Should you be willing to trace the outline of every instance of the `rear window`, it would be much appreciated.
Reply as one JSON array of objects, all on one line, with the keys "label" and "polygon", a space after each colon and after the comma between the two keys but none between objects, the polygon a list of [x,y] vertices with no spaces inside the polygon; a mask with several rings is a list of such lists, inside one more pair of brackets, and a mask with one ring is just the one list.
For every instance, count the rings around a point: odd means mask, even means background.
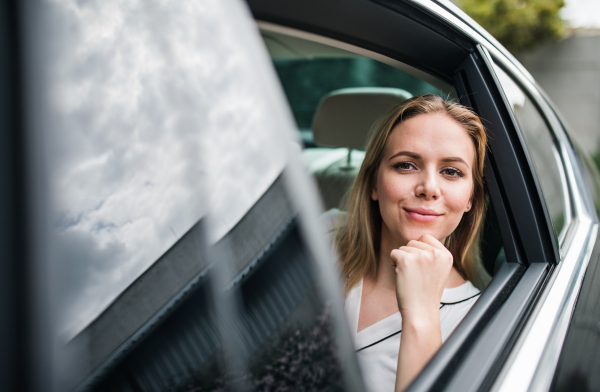
[{"label": "rear window", "polygon": [[300,129],[310,129],[314,115],[321,98],[330,92],[341,88],[364,87],[393,87],[403,89],[414,95],[433,93],[443,95],[442,91],[428,83],[394,67],[366,57],[356,55],[348,58],[323,57],[291,60],[274,60],[274,64],[294,115],[297,124]]}]

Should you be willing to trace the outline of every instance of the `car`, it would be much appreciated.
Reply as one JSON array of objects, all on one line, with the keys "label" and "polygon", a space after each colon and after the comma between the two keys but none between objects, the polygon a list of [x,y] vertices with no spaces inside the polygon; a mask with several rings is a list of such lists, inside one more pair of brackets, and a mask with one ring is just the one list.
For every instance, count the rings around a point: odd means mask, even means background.
[{"label": "car", "polygon": [[4,6],[2,96],[2,209],[3,277],[0,386],[2,390],[149,391],[283,390],[364,391],[362,376],[343,309],[344,291],[331,242],[330,217],[341,208],[363,158],[368,131],[389,108],[417,94],[436,93],[470,107],[481,117],[489,138],[485,175],[487,209],[481,243],[481,295],[466,317],[409,387],[408,391],[600,390],[598,325],[600,173],[587,154],[569,137],[570,129],[535,80],[504,47],[448,0],[205,0],[197,2],[30,2]]}]

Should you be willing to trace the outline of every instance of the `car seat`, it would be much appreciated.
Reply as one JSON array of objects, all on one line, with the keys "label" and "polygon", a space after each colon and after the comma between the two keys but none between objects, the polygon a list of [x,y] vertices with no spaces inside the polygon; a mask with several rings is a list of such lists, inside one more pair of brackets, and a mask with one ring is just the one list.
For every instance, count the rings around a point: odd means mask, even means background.
[{"label": "car seat", "polygon": [[326,210],[333,208],[340,208],[344,197],[352,185],[364,158],[364,152],[370,131],[378,121],[384,117],[393,107],[413,96],[407,91],[395,88],[369,88],[351,88],[336,90],[324,96],[320,102],[313,120],[312,130],[314,143],[321,148],[306,148],[303,152],[303,158],[305,165],[316,180]]}]

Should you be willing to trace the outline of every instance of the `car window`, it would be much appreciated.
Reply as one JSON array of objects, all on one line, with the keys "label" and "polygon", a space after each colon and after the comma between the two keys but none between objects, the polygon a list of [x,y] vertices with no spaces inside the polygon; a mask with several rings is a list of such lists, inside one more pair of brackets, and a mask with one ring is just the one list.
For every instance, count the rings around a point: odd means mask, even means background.
[{"label": "car window", "polygon": [[549,213],[554,233],[560,244],[561,234],[569,217],[568,198],[564,191],[564,182],[566,181],[559,151],[551,132],[543,117],[527,94],[500,67],[495,66],[495,70],[507,98],[511,106],[520,128],[542,189],[543,197]]},{"label": "car window", "polygon": [[[63,338],[68,340],[88,326],[137,278],[155,264],[172,265],[172,254],[167,254],[204,215],[200,199],[202,175],[196,156],[200,137],[194,124],[202,117],[200,96],[173,82],[175,75],[199,78],[194,62],[178,61],[167,67],[160,47],[174,37],[150,34],[144,25],[134,26],[113,21],[126,19],[137,11],[106,4],[85,4],[77,12],[66,3],[56,2],[48,13],[53,31],[47,35],[53,50],[48,62],[47,87],[52,118],[47,123],[44,157],[51,203],[51,247],[57,273],[57,328]],[[169,298],[185,282],[175,278],[169,285],[158,278],[164,290],[153,301],[148,297],[131,310],[131,322],[124,323],[136,328],[134,320],[149,316],[154,312],[153,305]],[[192,45],[189,41],[179,40],[181,46]],[[190,106],[182,105],[175,97],[185,100]],[[186,270],[196,268],[188,263]],[[77,33],[67,33],[71,27]]]},{"label": "car window", "polygon": [[[52,286],[58,294],[53,308],[60,345],[56,354],[60,390],[133,391],[262,390],[292,388],[343,390],[347,382],[345,368],[361,381],[357,367],[341,367],[343,335],[331,331],[346,326],[341,307],[332,310],[330,304],[343,302],[326,292],[342,293],[330,254],[315,245],[323,237],[307,238],[308,229],[302,225],[308,210],[317,221],[316,200],[308,207],[300,204],[317,197],[304,171],[285,173],[288,166],[300,166],[299,152],[291,142],[296,134],[291,114],[253,21],[240,2],[216,2],[210,6],[175,3],[147,9],[144,5],[121,7],[115,1],[75,5],[60,2],[52,3],[42,25],[52,27],[41,41],[54,49],[47,54],[48,75],[43,89],[43,158],[48,180],[51,225],[45,233],[51,256]],[[292,378],[298,387],[288,386]]]},{"label": "car window", "polygon": [[274,64],[287,97],[299,129],[303,130],[310,129],[319,102],[327,93],[341,88],[364,87],[393,87],[403,89],[414,95],[430,93],[443,94],[438,88],[401,70],[375,60],[365,57],[348,53],[347,57],[314,57],[307,59],[274,59]]},{"label": "car window", "polygon": [[[364,157],[364,149],[369,131],[379,118],[383,117],[393,106],[412,96],[428,93],[433,93],[445,96],[454,96],[452,86],[430,77],[427,81],[408,72],[399,63],[394,66],[369,57],[320,42],[266,30],[261,32],[295,119],[303,150],[302,159],[308,171],[315,178],[325,209],[343,208],[347,193],[352,184]],[[326,102],[342,102],[337,104],[327,106]],[[343,101],[345,95],[349,101]]]},{"label": "car window", "polygon": [[443,82],[437,81],[432,84],[432,77],[427,82],[395,66],[352,52],[319,42],[268,31],[262,31],[263,39],[268,50],[291,108],[305,147],[318,147],[313,141],[311,129],[320,101],[328,94],[339,89],[377,87],[402,89],[412,95],[435,93],[444,96],[453,96],[452,87]]}]

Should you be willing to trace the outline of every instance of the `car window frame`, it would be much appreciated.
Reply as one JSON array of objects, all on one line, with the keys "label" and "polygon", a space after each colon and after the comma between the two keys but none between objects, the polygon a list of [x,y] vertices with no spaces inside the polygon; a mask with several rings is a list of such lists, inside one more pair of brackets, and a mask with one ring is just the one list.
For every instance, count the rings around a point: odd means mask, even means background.
[{"label": "car window frame", "polygon": [[[529,311],[545,280],[546,275],[558,258],[551,242],[546,222],[542,219],[543,233],[539,236],[539,222],[532,210],[543,211],[537,194],[531,194],[527,187],[534,181],[533,177],[514,179],[504,175],[500,179],[490,176],[491,182],[496,184],[496,190],[503,196],[493,195],[494,203],[504,207],[515,197],[509,194],[515,187],[537,206],[520,218],[519,222],[510,222],[511,216],[497,217],[504,222],[501,234],[509,240],[507,257],[510,261],[495,277],[465,319],[411,386],[410,391],[428,390],[453,378],[457,365],[467,352],[477,352],[476,357],[489,356],[485,347],[474,347],[467,345],[476,340],[482,331],[487,330],[494,337],[493,341],[509,342]],[[267,22],[293,28],[378,52],[417,68],[443,78],[443,70],[436,69],[432,59],[426,56],[406,62],[407,54],[402,52],[403,48],[388,46],[382,49],[383,42],[372,42],[366,36],[360,41],[356,36],[357,26],[348,24],[352,16],[337,15],[337,25],[333,27],[326,24],[327,14],[314,20],[310,6],[301,11],[293,6],[281,7],[262,0],[249,0],[250,8],[259,23]],[[485,93],[489,102],[501,102],[499,88],[493,84],[490,71],[486,70],[474,41],[467,41],[474,45],[463,53],[463,62],[472,63],[468,74],[479,80],[483,79],[482,72],[488,74],[483,83],[494,87]],[[396,26],[406,25],[406,20],[414,20],[415,14],[422,23],[427,20],[429,33],[439,37],[437,30],[447,31],[447,25],[438,22],[421,9],[403,3],[395,15],[403,21],[396,21]],[[508,139],[509,148],[520,154],[514,163],[521,174],[527,175],[529,168],[519,143]],[[538,234],[532,241],[522,241],[523,233],[517,230],[518,224],[528,220]],[[343,11],[349,14],[358,12],[377,13],[366,8],[366,2],[355,0]],[[502,116],[504,128],[511,121],[505,107]],[[506,314],[511,315],[510,320],[493,316],[501,310]],[[390,2],[377,1],[383,8],[394,7]],[[499,354],[493,357],[497,365],[504,357]],[[526,259],[542,261],[527,266]],[[499,339],[494,339],[506,331],[511,333]],[[446,73],[445,79],[457,80]],[[458,90],[459,96],[469,97]],[[506,184],[517,183],[511,188]],[[524,174],[520,168],[527,168]],[[525,237],[532,238],[530,232]],[[489,98],[494,94],[496,99]],[[511,132],[514,136],[514,126]]]}]

